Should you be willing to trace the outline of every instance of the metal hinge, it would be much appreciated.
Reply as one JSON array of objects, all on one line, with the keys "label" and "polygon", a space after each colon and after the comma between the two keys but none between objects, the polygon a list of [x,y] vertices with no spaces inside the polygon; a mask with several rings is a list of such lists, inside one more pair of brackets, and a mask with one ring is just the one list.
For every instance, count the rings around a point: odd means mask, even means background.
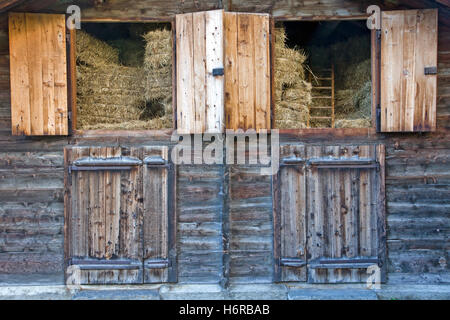
[{"label": "metal hinge", "polygon": [[143,162],[147,167],[154,168],[166,168],[170,170],[174,169],[173,168],[173,164],[168,161],[169,160],[164,159],[160,156],[152,156],[145,158]]},{"label": "metal hinge", "polygon": [[171,267],[171,262],[168,260],[170,259],[151,259],[144,261],[144,268],[149,269],[160,269],[167,268]]},{"label": "metal hinge", "polygon": [[381,30],[377,30],[376,33],[377,40],[381,40]]},{"label": "metal hinge", "polygon": [[306,261],[300,258],[280,258],[279,260],[279,264],[280,266],[289,267],[293,267],[298,268],[306,266]]},{"label": "metal hinge", "polygon": [[376,129],[377,133],[381,132],[381,107],[379,103],[376,108]]}]

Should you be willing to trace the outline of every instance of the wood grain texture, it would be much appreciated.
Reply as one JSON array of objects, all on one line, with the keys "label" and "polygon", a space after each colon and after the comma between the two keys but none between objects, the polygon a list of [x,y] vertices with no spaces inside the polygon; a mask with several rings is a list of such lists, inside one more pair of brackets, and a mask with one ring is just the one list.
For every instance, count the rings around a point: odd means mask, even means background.
[{"label": "wood grain texture", "polygon": [[227,129],[238,130],[239,108],[239,90],[238,83],[239,85],[238,64],[238,54],[237,50],[238,46],[238,40],[237,36],[238,24],[237,13],[225,12],[224,15],[224,26],[225,48],[225,63],[224,67],[226,76],[225,83],[225,105],[226,127]]},{"label": "wood grain texture", "polygon": [[241,129],[245,130],[254,129],[258,131],[262,129],[270,129],[271,123],[271,90],[270,85],[271,81],[270,46],[270,16],[261,14],[233,13],[225,12],[225,59],[226,63],[225,88],[225,104],[227,128],[236,130]]},{"label": "wood grain texture", "polygon": [[195,133],[195,115],[194,92],[194,61],[193,56],[194,52],[193,31],[193,15],[191,14],[176,15],[176,25],[177,35],[176,39],[177,57],[177,123],[177,129],[179,134]]},{"label": "wood grain texture", "polygon": [[[169,198],[168,173],[166,168],[154,168],[145,166],[143,169],[143,189],[144,195],[143,212],[143,232],[144,260],[169,259],[169,243],[168,239],[169,235],[168,231],[169,223],[169,205],[168,196]],[[150,269],[144,268],[144,283],[159,283],[168,281],[168,268],[154,269]],[[143,151],[143,158],[151,156],[157,156],[168,161],[168,147],[146,147]]]},{"label": "wood grain texture", "polygon": [[68,106],[66,47],[65,20],[64,15],[35,14],[10,14],[10,43],[11,61],[10,65],[11,71],[11,95],[12,131],[13,135],[68,135]]},{"label": "wood grain texture", "polygon": [[177,123],[178,132],[182,134],[195,133],[222,133],[224,129],[224,76],[213,76],[213,69],[223,67],[224,52],[223,27],[223,10],[214,10],[212,11],[183,14],[176,16],[177,34]]},{"label": "wood grain texture", "polygon": [[[81,259],[81,261],[95,261],[99,263],[113,263],[118,260],[132,262],[142,261],[142,244],[141,231],[142,212],[138,199],[142,197],[142,187],[140,187],[140,169],[136,168],[126,171],[72,171],[68,186],[68,193],[70,201],[70,207],[68,220],[70,228],[68,231],[70,235],[69,240],[66,259]],[[123,270],[119,269],[103,270],[81,270],[81,284],[108,284],[143,283],[142,266],[134,270]],[[74,147],[66,151],[68,156],[66,165],[71,166],[75,160],[86,157],[107,159],[122,156],[123,150],[118,147]],[[131,149],[127,155],[139,157],[142,151]]]},{"label": "wood grain texture", "polygon": [[[306,200],[306,173],[304,165],[300,163],[298,167],[285,167],[280,169],[279,177],[280,203],[280,211],[275,214],[279,215],[280,223],[279,230],[275,229],[275,236],[280,238],[280,259],[293,258],[300,259],[306,262],[307,258],[306,245],[307,245],[306,232],[307,221]],[[306,267],[293,267],[281,266],[281,274],[279,280],[283,282],[296,281],[306,281],[307,274]],[[304,159],[306,155],[305,146],[283,146],[280,153],[281,158],[296,156]]]},{"label": "wood grain texture", "polygon": [[408,10],[404,11],[390,11],[382,13],[381,54],[381,132],[419,132],[436,130],[437,75],[425,75],[425,68],[437,67],[437,20],[437,10]]},{"label": "wood grain texture", "polygon": [[193,44],[194,83],[194,99],[195,121],[195,125],[193,133],[200,134],[205,132],[206,118],[206,105],[207,101],[206,82],[206,75],[207,71],[206,62],[207,57],[206,54],[206,13],[204,12],[193,13],[193,40],[194,46]]},{"label": "wood grain texture", "polygon": [[[307,193],[308,212],[312,215],[308,222],[308,255],[312,262],[318,259],[329,258],[377,257],[379,244],[377,233],[378,228],[384,228],[384,224],[377,225],[383,221],[378,217],[377,200],[372,198],[379,196],[380,178],[376,169],[337,168],[333,169],[321,168],[312,166],[308,169],[307,188]],[[330,159],[345,159],[354,158],[378,160],[376,154],[376,146],[361,145],[357,146],[347,146],[307,147],[307,154],[309,159],[325,158]],[[333,269],[308,267],[308,281],[312,283],[337,283],[364,282],[366,278],[365,269],[345,268],[339,268]]]},{"label": "wood grain texture", "polygon": [[223,10],[206,11],[205,16],[206,21],[205,23],[206,33],[205,37],[206,57],[206,116],[205,133],[223,133],[225,127],[224,122],[225,118],[224,109],[224,76],[213,76],[213,70],[217,68],[224,68],[224,39]]}]

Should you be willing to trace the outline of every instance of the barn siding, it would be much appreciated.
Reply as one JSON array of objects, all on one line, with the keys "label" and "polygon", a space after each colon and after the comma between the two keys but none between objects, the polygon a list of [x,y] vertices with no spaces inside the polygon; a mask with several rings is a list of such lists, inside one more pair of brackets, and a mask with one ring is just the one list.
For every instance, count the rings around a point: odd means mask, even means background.
[{"label": "barn siding", "polygon": [[[344,143],[386,143],[386,184],[388,239],[388,281],[415,281],[438,282],[449,281],[450,164],[450,30],[441,21],[439,35],[439,61],[437,120],[438,132],[430,134],[409,134],[369,135],[363,137],[285,136],[284,142],[337,144]],[[32,273],[36,272],[63,273],[63,149],[68,143],[107,145],[140,143],[128,137],[98,139],[28,138],[11,136],[8,41],[6,19],[0,16],[0,273]],[[194,167],[184,166],[179,168],[177,197],[179,282],[220,282],[223,276],[221,269],[227,264],[222,252],[224,209],[221,186],[225,185],[225,168],[206,166]],[[234,218],[234,214],[252,223],[242,229],[240,223],[230,224],[230,247],[239,249],[230,251],[230,275],[238,279],[247,276],[251,266],[238,256],[240,248],[248,248],[247,252],[257,252],[258,248],[246,245],[245,241],[235,242],[243,231],[251,238],[255,229],[265,245],[272,239],[272,229],[267,227],[271,217],[267,208],[272,199],[263,193],[250,199],[231,199],[229,210],[230,218]],[[170,17],[176,13],[217,8],[217,1],[200,2],[199,9],[189,0],[182,8],[179,1],[152,2],[148,4],[137,4],[125,11],[120,6],[104,10],[92,9],[86,12],[88,16],[119,17],[125,12],[133,17],[152,16]],[[297,9],[283,8],[277,4],[272,10],[279,17],[287,12],[293,15],[359,15],[363,5],[348,1],[329,0],[314,8],[299,4]],[[233,1],[230,10],[270,12],[270,5],[264,2],[248,1]],[[270,276],[269,264],[263,257],[253,254],[251,261],[261,263],[259,281],[267,281]],[[254,184],[268,185],[268,181],[251,174],[235,184],[239,189]],[[168,139],[155,139],[150,143],[169,144]],[[245,204],[254,204],[259,210],[244,210]],[[263,252],[269,254],[271,249],[263,245]],[[140,144],[149,144],[144,138]]]}]

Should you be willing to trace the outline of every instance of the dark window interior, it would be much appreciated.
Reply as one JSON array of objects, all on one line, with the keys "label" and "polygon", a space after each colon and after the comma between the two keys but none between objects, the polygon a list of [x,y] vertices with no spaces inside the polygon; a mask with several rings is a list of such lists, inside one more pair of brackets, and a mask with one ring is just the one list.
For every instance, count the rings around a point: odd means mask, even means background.
[{"label": "dark window interior", "polygon": [[[276,25],[275,71],[276,103],[275,118],[276,126],[281,129],[304,128],[362,128],[371,127],[371,32],[366,26],[366,21],[359,21],[289,22],[281,22]],[[334,104],[334,118],[332,110]]]}]

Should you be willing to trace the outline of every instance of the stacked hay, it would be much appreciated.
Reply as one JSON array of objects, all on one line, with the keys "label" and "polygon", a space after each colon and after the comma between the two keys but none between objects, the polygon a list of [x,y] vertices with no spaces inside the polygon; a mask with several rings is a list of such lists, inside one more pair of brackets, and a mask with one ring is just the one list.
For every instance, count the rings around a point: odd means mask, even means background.
[{"label": "stacked hay", "polygon": [[355,128],[368,127],[370,124],[372,102],[371,95],[371,63],[370,59],[357,63],[347,65],[347,69],[345,73],[342,73],[338,80],[339,85],[336,91],[336,119],[346,119],[345,122],[340,121],[340,125],[347,125],[341,127]]},{"label": "stacked hay", "polygon": [[99,40],[84,32],[80,31],[77,35],[77,99],[78,115],[77,124],[79,129],[102,129],[111,124],[119,124],[126,121],[139,120],[145,106],[143,72],[142,68],[129,67],[120,65],[119,50]]},{"label": "stacked hay", "polygon": [[311,102],[311,84],[305,80],[305,73],[304,64],[307,58],[303,51],[286,47],[286,33],[284,27],[277,27],[275,31],[275,102],[275,124],[277,129],[285,129],[306,128],[307,122],[309,115],[309,105]]},{"label": "stacked hay", "polygon": [[[159,129],[172,127],[172,115],[167,116],[154,108],[161,108],[161,102],[156,103],[162,94],[149,96],[150,91],[155,91],[158,86],[155,82],[160,80],[156,75],[154,81],[149,82],[146,74],[164,74],[164,83],[166,83],[166,75],[160,70],[149,70],[147,64],[143,68],[144,60],[148,61],[148,50],[144,53],[143,47],[139,48],[138,42],[134,40],[121,39],[113,41],[108,44],[80,30],[77,34],[77,85],[78,129],[92,130],[97,129]],[[166,85],[162,87],[161,91],[168,94],[165,99],[170,99],[170,106],[172,92],[170,82],[170,89],[166,90]],[[151,41],[163,42],[161,38],[155,39],[149,37],[147,47],[151,46]],[[171,83],[171,71],[167,72]],[[168,53],[171,57],[171,47]],[[168,68],[171,68],[171,60]],[[172,108],[168,108],[172,114]]]},{"label": "stacked hay", "polygon": [[[144,62],[144,68],[146,75],[146,84],[145,97],[153,107],[152,112],[168,117],[171,123],[173,110],[172,109],[172,31],[165,29],[158,29],[147,32],[144,36],[146,43]],[[158,110],[162,107],[163,110]]]},{"label": "stacked hay", "polygon": [[364,119],[356,119],[346,120],[344,119],[336,120],[335,125],[336,128],[367,128],[371,126],[371,120],[366,118],[362,118]]}]

